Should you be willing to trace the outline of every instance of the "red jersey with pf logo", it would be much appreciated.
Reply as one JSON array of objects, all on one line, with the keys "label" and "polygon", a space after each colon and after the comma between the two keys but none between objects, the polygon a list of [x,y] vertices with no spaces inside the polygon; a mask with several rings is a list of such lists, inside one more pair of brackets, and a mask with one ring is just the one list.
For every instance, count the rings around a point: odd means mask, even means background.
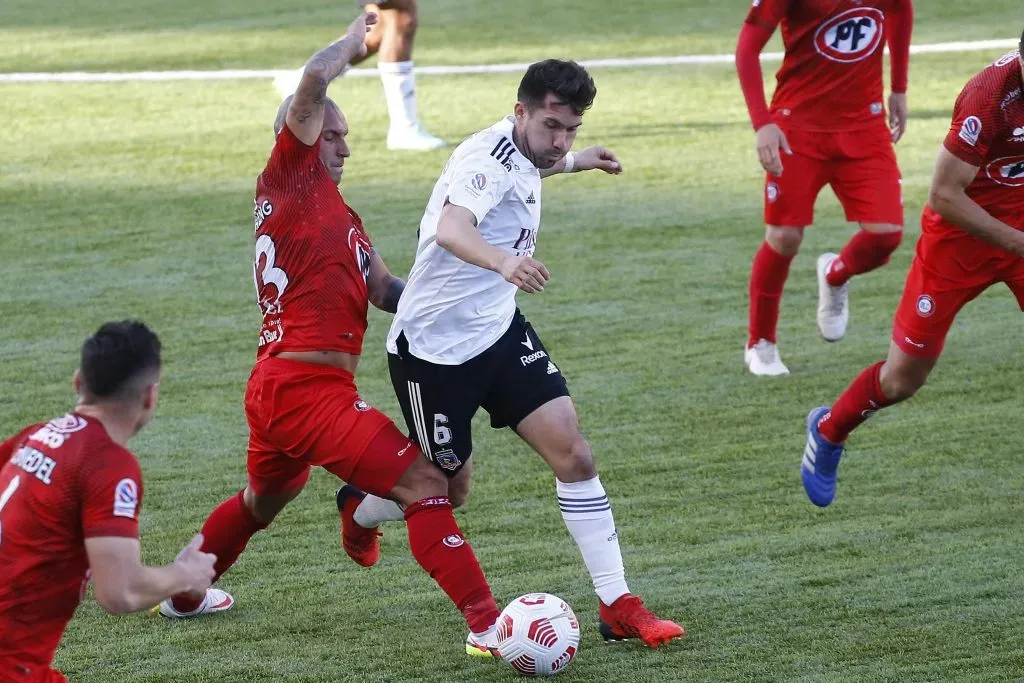
[{"label": "red jersey with pf logo", "polygon": [[944,142],[946,149],[962,160],[980,169],[967,191],[969,197],[998,219],[1020,230],[1024,230],[1024,95],[1024,86],[1018,52],[1014,51],[999,59],[968,82],[956,101],[950,130]]},{"label": "red jersey with pf logo", "polygon": [[[771,109],[776,121],[808,130],[841,130],[862,127],[884,119],[882,67],[887,27],[891,15],[903,12],[911,0],[754,0],[746,21],[773,30],[780,23],[785,49],[784,61],[778,73]],[[905,84],[894,84],[894,91],[903,92]]]},{"label": "red jersey with pf logo", "polygon": [[49,665],[65,628],[82,598],[88,574],[88,560],[84,543],[87,537],[138,537],[138,511],[142,497],[142,481],[138,462],[129,451],[112,441],[100,422],[71,413],[42,424],[32,426],[0,445],[0,571],[0,662],[44,668]]},{"label": "red jersey with pf logo", "polygon": [[280,132],[266,167],[258,179],[254,206],[255,244],[254,276],[263,323],[259,339],[258,359],[286,351],[332,350],[360,354],[365,330],[368,303],[366,281],[370,267],[372,246],[358,215],[347,206],[319,157],[320,139],[312,146],[304,145],[285,124]]}]

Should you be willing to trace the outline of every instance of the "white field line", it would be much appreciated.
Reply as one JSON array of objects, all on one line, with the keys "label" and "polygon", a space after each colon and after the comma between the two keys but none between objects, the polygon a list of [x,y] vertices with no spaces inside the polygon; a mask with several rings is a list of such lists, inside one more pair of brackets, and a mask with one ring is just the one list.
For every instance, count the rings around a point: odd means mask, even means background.
[{"label": "white field line", "polygon": [[[229,69],[225,70],[192,70],[125,72],[44,72],[0,73],[0,83],[79,82],[205,81],[212,80],[271,79],[295,70],[259,70]],[[734,62],[733,54],[694,55],[639,57],[584,60],[580,63],[589,68],[632,68],[677,65],[725,64]],[[950,53],[1009,49],[1019,45],[1016,39],[952,42],[912,45],[910,54]],[[417,75],[442,75],[522,72],[529,66],[529,62],[496,64],[453,66],[421,66],[416,69]],[[377,76],[376,68],[356,68],[346,72],[345,78]],[[780,52],[762,53],[762,61],[780,61],[784,54]]]}]

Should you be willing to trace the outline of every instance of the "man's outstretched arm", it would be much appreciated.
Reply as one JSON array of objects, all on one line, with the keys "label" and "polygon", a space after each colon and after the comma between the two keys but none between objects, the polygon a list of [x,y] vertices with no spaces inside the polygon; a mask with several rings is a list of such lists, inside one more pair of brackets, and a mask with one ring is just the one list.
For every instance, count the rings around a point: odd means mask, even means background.
[{"label": "man's outstretched arm", "polygon": [[289,106],[285,121],[292,133],[306,145],[313,145],[320,136],[323,123],[327,89],[331,81],[339,75],[350,61],[365,53],[364,39],[369,27],[376,23],[376,15],[363,12],[352,22],[342,37],[319,51],[306,63],[301,80]]}]

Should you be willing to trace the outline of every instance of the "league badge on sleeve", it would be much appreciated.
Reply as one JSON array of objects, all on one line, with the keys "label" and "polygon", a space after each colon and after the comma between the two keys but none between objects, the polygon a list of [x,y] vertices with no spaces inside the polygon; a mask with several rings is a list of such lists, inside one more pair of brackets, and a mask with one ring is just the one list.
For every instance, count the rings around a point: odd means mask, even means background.
[{"label": "league badge on sleeve", "polygon": [[115,488],[113,512],[114,516],[120,517],[133,518],[135,517],[138,504],[138,487],[135,481],[130,478],[124,478],[118,482]]},{"label": "league badge on sleeve", "polygon": [[975,146],[979,140],[982,129],[982,123],[979,117],[973,115],[966,118],[962,124],[959,133],[959,138],[971,146]]}]

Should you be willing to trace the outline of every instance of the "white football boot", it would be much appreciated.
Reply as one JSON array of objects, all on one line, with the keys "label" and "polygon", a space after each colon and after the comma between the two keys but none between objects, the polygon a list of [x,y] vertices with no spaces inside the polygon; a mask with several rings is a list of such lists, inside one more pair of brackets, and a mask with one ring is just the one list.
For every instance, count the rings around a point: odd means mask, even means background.
[{"label": "white football boot", "polygon": [[817,274],[819,295],[817,313],[817,322],[821,335],[826,341],[833,342],[841,340],[845,335],[849,320],[848,282],[836,287],[829,284],[826,276],[833,262],[839,255],[832,253],[824,253],[817,258]]},{"label": "white football boot", "polygon": [[390,126],[386,142],[388,149],[395,150],[432,150],[448,146],[446,141],[431,134],[424,129],[421,123],[417,123],[411,126]]},{"label": "white football boot", "polygon": [[493,627],[483,634],[475,634],[470,632],[466,639],[466,653],[471,656],[478,657],[499,659],[497,629]]},{"label": "white football boot", "polygon": [[765,339],[760,339],[755,345],[746,349],[744,354],[745,364],[751,373],[758,376],[779,376],[789,374],[789,370],[782,362],[776,345]]},{"label": "white football boot", "polygon": [[234,598],[226,591],[216,588],[208,588],[203,600],[197,608],[190,612],[181,612],[174,608],[171,599],[166,599],[153,609],[152,612],[168,618],[188,618],[206,614],[211,614],[228,610],[232,608],[235,602]]}]

